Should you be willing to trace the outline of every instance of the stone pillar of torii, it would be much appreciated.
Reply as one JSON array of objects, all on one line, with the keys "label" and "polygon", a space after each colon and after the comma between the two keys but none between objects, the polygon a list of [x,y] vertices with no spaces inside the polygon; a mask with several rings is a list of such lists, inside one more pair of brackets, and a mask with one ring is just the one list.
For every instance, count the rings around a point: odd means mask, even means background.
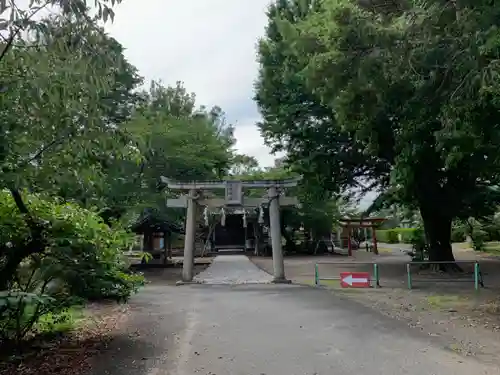
[{"label": "stone pillar of torii", "polygon": [[[274,275],[274,283],[286,282],[281,238],[280,215],[280,206],[286,206],[299,205],[296,197],[287,197],[283,195],[284,188],[295,187],[301,178],[281,180],[237,181],[238,180],[177,182],[162,176],[161,180],[169,189],[187,191],[181,198],[167,199],[167,207],[176,207],[187,208],[185,231],[184,256],[182,278],[182,282],[191,282],[193,278],[193,272],[195,248],[197,206],[205,206],[211,208],[235,207],[254,208],[269,204],[270,228]],[[249,198],[243,196],[243,188],[260,188],[267,189],[267,196],[263,198]],[[212,198],[204,199],[203,190],[225,189],[225,198]]]}]

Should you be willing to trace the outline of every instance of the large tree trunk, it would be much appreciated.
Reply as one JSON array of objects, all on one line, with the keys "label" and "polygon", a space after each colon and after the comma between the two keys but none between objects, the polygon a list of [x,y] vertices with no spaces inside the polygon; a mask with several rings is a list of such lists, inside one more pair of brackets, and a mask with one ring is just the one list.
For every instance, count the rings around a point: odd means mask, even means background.
[{"label": "large tree trunk", "polygon": [[448,263],[436,263],[430,266],[434,269],[442,271],[461,271],[460,267],[456,264],[451,244],[451,240],[452,218],[439,211],[439,206],[435,209],[421,208],[421,213],[424,225],[426,240],[429,247],[429,262],[450,262]]}]

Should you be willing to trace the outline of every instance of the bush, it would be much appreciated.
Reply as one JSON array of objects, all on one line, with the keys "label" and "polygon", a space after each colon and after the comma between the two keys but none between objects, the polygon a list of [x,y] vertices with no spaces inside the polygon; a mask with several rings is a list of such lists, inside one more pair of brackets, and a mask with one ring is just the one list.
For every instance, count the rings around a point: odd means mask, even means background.
[{"label": "bush", "polygon": [[395,229],[379,230],[376,231],[377,239],[381,242],[393,244],[400,243],[399,236],[401,236],[401,243],[405,243],[408,244],[412,243],[413,235],[415,231],[415,228],[393,228]]},{"label": "bush", "polygon": [[463,225],[458,225],[460,226],[455,226],[452,228],[451,235],[451,242],[464,242],[466,239],[466,231]]},{"label": "bush", "polygon": [[415,228],[397,228],[399,229],[395,229],[399,239],[399,234],[401,237],[401,242],[407,244],[412,244],[414,241],[417,229]]},{"label": "bush", "polygon": [[[391,243],[399,243],[399,236],[401,236],[401,243],[410,244],[414,243],[415,236],[420,228],[393,228],[395,229],[381,230],[377,230],[377,237],[380,242]],[[465,242],[467,232],[465,227],[462,225],[457,225],[452,228],[451,237],[451,242]],[[488,230],[485,228],[479,235],[483,241],[489,240],[491,236]]]},{"label": "bush", "polygon": [[393,229],[389,229],[387,230],[377,230],[376,233],[378,241],[385,243],[387,243],[394,244],[399,242],[399,240],[396,231]]},{"label": "bush", "polygon": [[0,325],[1,339],[5,341],[18,341],[34,330],[47,316],[58,316],[76,304],[95,299],[112,299],[118,301],[126,300],[144,281],[142,276],[128,271],[123,253],[133,241],[133,235],[122,228],[116,226],[112,229],[102,221],[97,212],[84,209],[75,204],[66,203],[36,195],[29,195],[25,198],[33,217],[43,224],[43,236],[46,245],[41,251],[33,252],[29,245],[30,231],[8,191],[0,191],[0,249],[3,260],[0,267],[0,272],[6,273],[6,264],[14,260],[16,267],[13,274],[9,274],[8,290],[0,291]]}]

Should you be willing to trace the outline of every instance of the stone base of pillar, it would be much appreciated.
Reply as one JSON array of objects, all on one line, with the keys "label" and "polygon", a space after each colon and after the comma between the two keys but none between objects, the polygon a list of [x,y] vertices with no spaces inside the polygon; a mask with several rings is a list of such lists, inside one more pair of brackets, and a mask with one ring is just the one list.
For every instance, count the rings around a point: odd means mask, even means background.
[{"label": "stone base of pillar", "polygon": [[292,282],[291,280],[285,279],[273,279],[272,283],[277,284],[291,284]]}]

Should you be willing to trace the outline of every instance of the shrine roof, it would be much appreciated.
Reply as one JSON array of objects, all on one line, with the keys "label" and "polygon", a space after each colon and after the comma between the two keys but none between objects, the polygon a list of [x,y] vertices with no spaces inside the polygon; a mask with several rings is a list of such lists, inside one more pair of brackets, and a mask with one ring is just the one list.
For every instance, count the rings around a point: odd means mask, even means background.
[{"label": "shrine roof", "polygon": [[184,229],[179,225],[170,219],[169,219],[167,215],[162,213],[155,210],[145,210],[139,217],[130,227],[132,231],[137,233],[152,232],[158,232],[177,233],[184,234]]}]

